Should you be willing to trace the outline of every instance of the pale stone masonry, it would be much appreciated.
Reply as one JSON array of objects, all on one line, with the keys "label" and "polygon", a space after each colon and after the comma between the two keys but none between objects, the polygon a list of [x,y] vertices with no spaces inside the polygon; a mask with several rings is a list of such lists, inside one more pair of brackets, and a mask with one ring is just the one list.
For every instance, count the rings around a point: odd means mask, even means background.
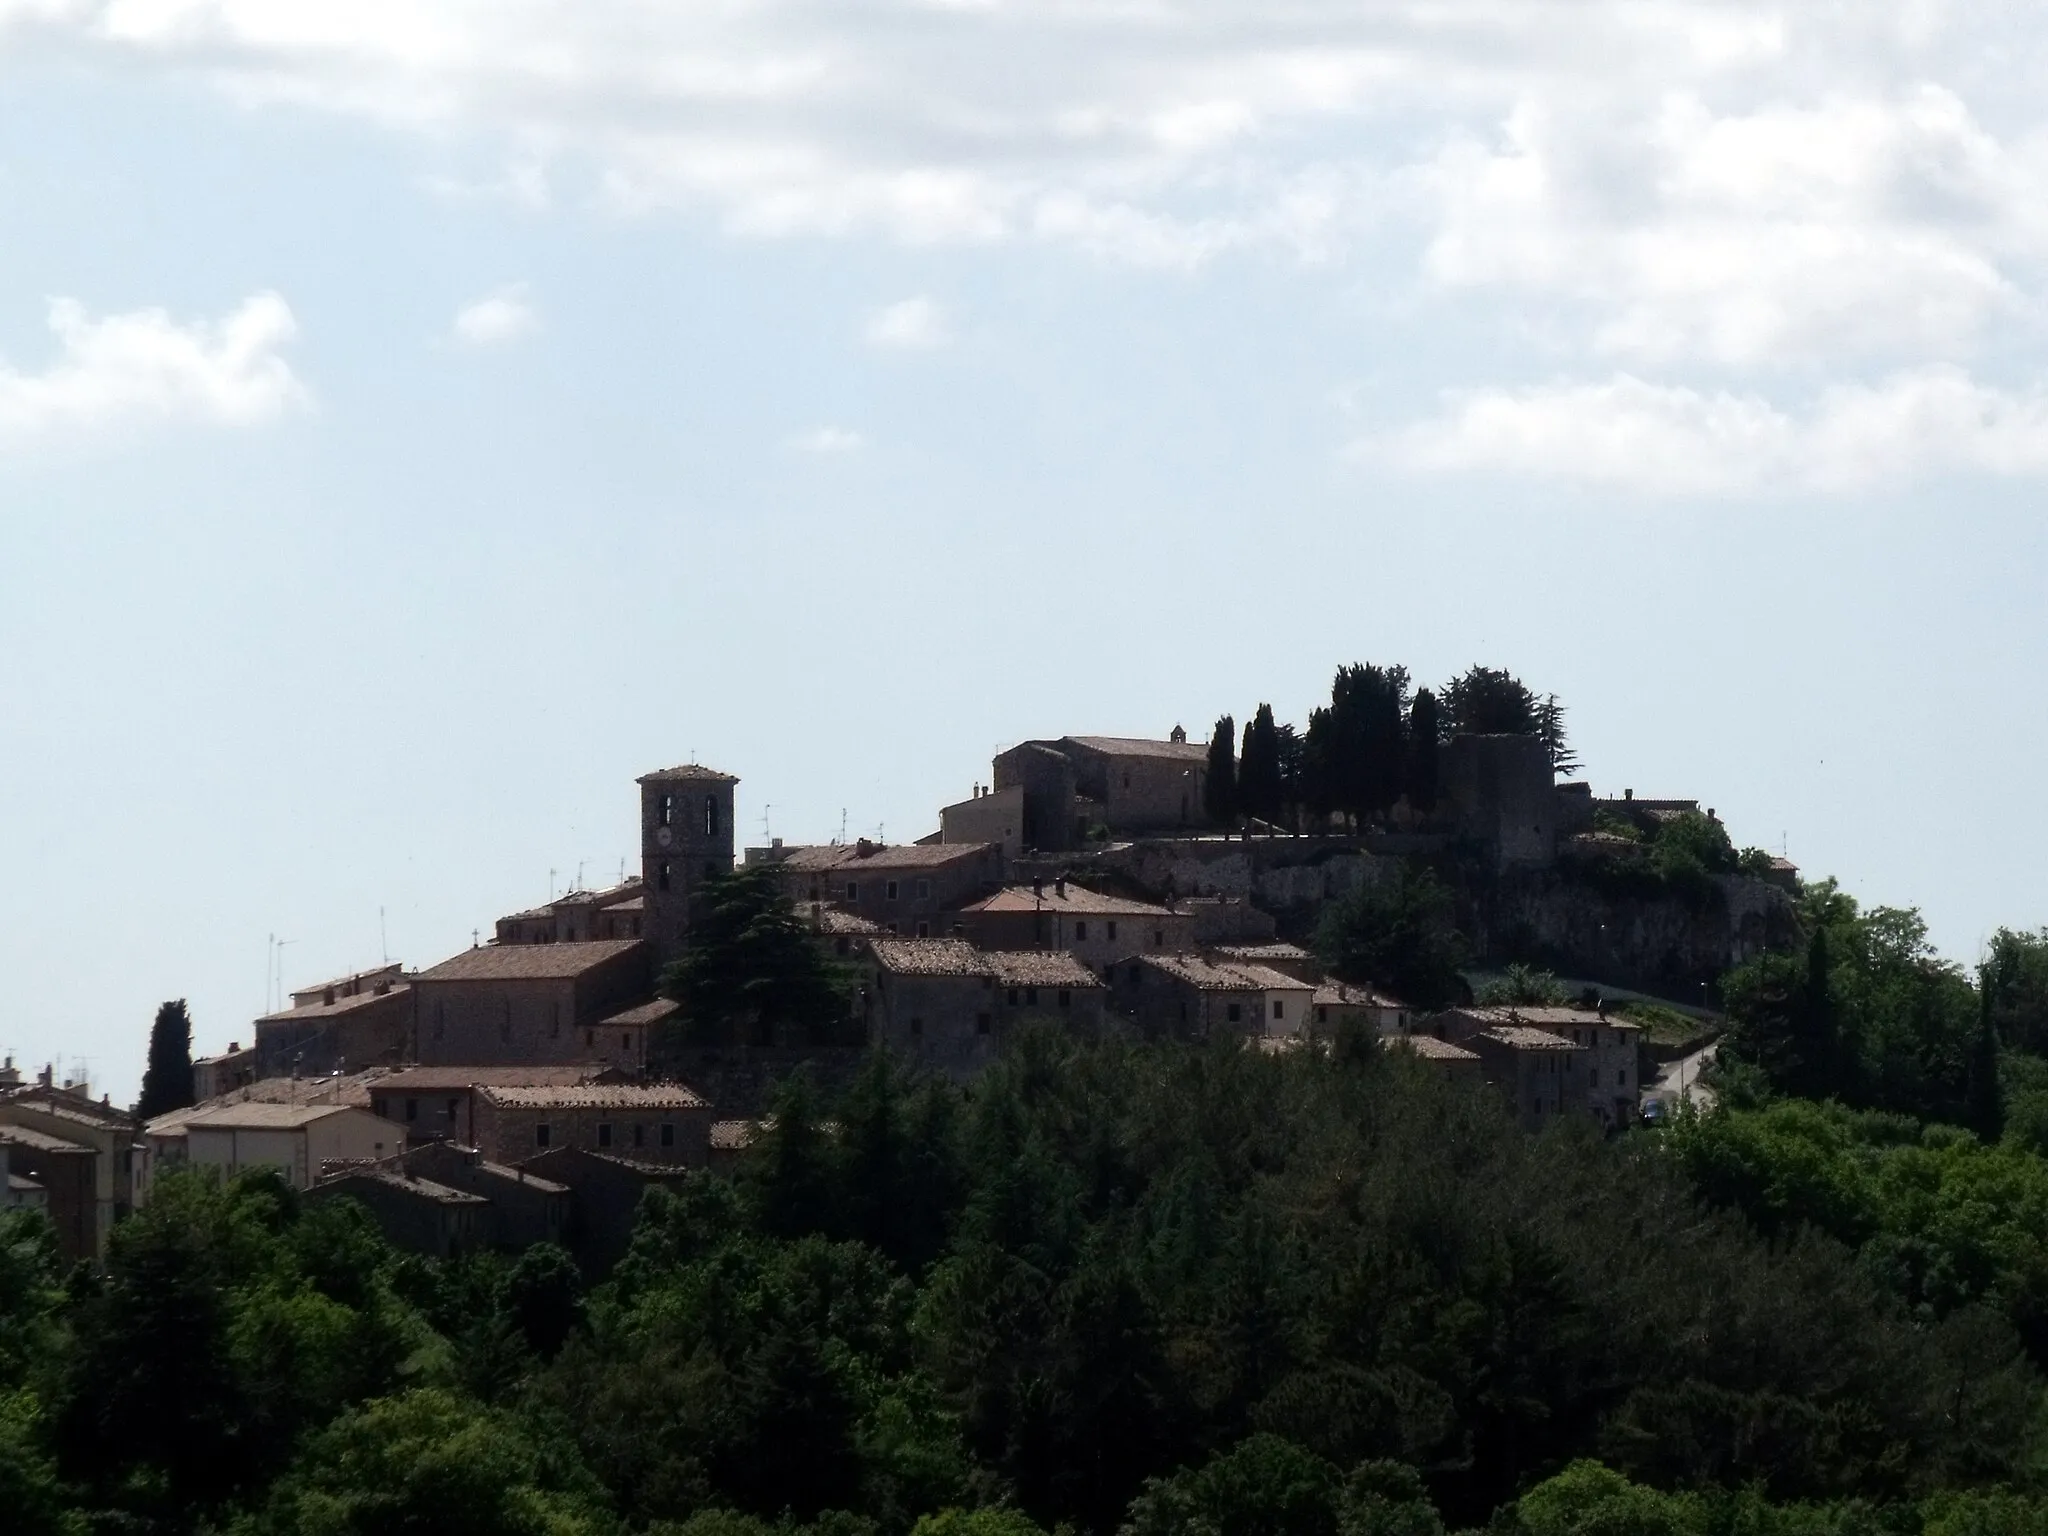
[{"label": "pale stone masonry", "polygon": [[1114,966],[1111,979],[1113,998],[1147,1039],[1205,1040],[1220,1035],[1278,1037],[1299,1034],[1310,1026],[1313,987],[1307,982],[1268,966],[1187,955],[1152,956],[1147,955]]},{"label": "pale stone masonry", "polygon": [[652,1163],[700,1166],[706,1161],[714,1109],[704,1098],[680,1083],[611,1083],[558,1087],[480,1086],[475,1095],[475,1143],[487,1158],[518,1164],[541,1153],[569,1148],[614,1154]]},{"label": "pale stone masonry", "polygon": [[869,1042],[956,1078],[970,1077],[994,1061],[1005,1040],[1034,1025],[1048,1025],[1092,1038],[1102,1032],[1105,989],[1098,978],[1072,956],[1060,951],[988,952],[960,940],[874,940],[870,946],[877,972],[868,1025]]}]

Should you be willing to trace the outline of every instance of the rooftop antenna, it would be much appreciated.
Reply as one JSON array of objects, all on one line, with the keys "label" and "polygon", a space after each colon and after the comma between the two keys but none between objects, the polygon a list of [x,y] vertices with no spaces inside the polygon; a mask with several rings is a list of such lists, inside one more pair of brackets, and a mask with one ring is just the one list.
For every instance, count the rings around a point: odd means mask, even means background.
[{"label": "rooftop antenna", "polygon": [[282,1011],[282,1000],[285,993],[282,983],[284,958],[282,954],[283,949],[297,940],[279,938],[275,941],[277,954],[276,1000],[272,1007],[272,1011]]},{"label": "rooftop antenna", "polygon": [[558,871],[554,868],[550,866],[549,873],[549,899],[551,903],[555,898],[555,884]]},{"label": "rooftop antenna", "polygon": [[772,841],[770,825],[770,813],[772,809],[772,804],[764,804],[762,812],[763,832],[764,841]]},{"label": "rooftop antenna", "polygon": [[573,890],[584,890],[584,870],[587,860],[580,858]]},{"label": "rooftop antenna", "polygon": [[837,841],[842,845],[846,842],[847,826],[847,809],[842,808],[841,824]]}]

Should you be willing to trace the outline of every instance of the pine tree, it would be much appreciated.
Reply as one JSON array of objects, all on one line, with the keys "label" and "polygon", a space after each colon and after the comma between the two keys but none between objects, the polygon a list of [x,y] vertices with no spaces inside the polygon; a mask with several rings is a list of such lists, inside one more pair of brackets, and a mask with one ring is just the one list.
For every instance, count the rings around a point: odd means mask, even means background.
[{"label": "pine tree", "polygon": [[1808,943],[1806,982],[1792,1010],[1793,1056],[1787,1087],[1801,1096],[1819,1099],[1840,1095],[1844,1087],[1838,1025],[1832,991],[1832,966],[1827,927],[1818,925]]},{"label": "pine tree", "polygon": [[1204,811],[1211,823],[1227,829],[1235,824],[1239,808],[1235,755],[1235,727],[1233,718],[1227,714],[1217,721],[1208,752],[1207,770],[1204,788]]},{"label": "pine tree", "polygon": [[1999,962],[2006,957],[1995,952],[1995,958],[1979,967],[1979,1022],[1968,1065],[1966,1088],[1966,1118],[1971,1128],[1986,1143],[1998,1141],[2004,1130],[2003,1103],[1999,1079],[1999,1043],[1994,1016],[2008,977],[2007,967]]},{"label": "pine tree", "polygon": [[194,1104],[190,1017],[185,999],[164,1002],[157,1011],[151,1032],[146,1069],[136,1112],[139,1119],[147,1120],[176,1109]]},{"label": "pine tree", "polygon": [[1438,796],[1439,778],[1438,752],[1440,743],[1441,720],[1437,700],[1431,689],[1423,688],[1416,691],[1409,715],[1408,744],[1409,757],[1406,791],[1411,808],[1426,814],[1435,808]]}]

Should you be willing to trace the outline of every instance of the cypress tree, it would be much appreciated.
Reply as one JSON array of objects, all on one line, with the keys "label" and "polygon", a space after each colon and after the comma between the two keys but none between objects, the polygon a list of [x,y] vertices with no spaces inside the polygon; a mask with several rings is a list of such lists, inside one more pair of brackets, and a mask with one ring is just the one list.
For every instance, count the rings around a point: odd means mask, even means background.
[{"label": "cypress tree", "polygon": [[1338,749],[1334,717],[1331,708],[1321,707],[1311,712],[1302,745],[1300,796],[1316,832],[1326,832],[1328,818],[1337,809],[1336,784]]},{"label": "cypress tree", "polygon": [[1240,807],[1246,815],[1270,822],[1278,822],[1282,813],[1283,791],[1278,733],[1270,705],[1261,704],[1245,730],[1243,751],[1238,770],[1238,796]]},{"label": "cypress tree", "polygon": [[1965,1115],[1971,1129],[1986,1143],[1998,1141],[2003,1131],[2003,1106],[1999,1080],[1999,1048],[1994,1013],[2006,978],[2006,968],[1994,961],[1979,966],[1979,1022],[1968,1065]]},{"label": "cypress tree", "polygon": [[145,1120],[190,1105],[194,1102],[191,1045],[191,1024],[185,999],[164,1002],[157,1011],[151,1032],[146,1068],[136,1115]]},{"label": "cypress tree", "polygon": [[1204,811],[1211,822],[1226,829],[1235,824],[1238,810],[1237,778],[1235,756],[1235,728],[1233,716],[1225,715],[1217,721],[1208,751],[1207,773],[1204,788]]},{"label": "cypress tree", "polygon": [[1843,1067],[1831,987],[1831,956],[1826,926],[1817,926],[1808,944],[1806,981],[1791,1015],[1795,1035],[1789,1086],[1799,1095],[1819,1099],[1843,1092]]},{"label": "cypress tree", "polygon": [[1438,754],[1441,723],[1437,699],[1429,688],[1417,690],[1410,710],[1408,738],[1409,758],[1406,791],[1411,808],[1426,814],[1435,808],[1438,796],[1439,774]]}]

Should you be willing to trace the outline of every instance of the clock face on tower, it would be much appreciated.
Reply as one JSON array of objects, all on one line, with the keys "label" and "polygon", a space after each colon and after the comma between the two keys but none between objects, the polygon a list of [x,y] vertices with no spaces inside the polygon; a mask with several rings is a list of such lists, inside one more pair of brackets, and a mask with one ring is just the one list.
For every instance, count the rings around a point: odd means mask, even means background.
[{"label": "clock face on tower", "polygon": [[658,845],[665,848],[669,846],[673,840],[673,828],[666,826],[661,826],[656,830],[655,839]]}]

